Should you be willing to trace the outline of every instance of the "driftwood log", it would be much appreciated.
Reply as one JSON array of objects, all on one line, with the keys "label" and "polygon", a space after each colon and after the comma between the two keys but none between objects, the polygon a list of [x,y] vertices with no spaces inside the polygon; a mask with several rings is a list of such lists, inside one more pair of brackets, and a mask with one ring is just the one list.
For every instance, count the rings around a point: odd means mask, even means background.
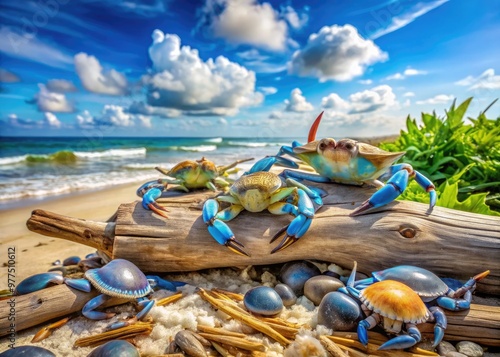
[{"label": "driftwood log", "polygon": [[[11,323],[15,325],[15,331],[17,332],[51,320],[67,316],[76,312],[80,312],[85,304],[91,299],[99,294],[98,290],[92,289],[91,292],[84,292],[73,289],[64,284],[61,284],[37,291],[26,295],[14,296],[0,302],[0,337],[10,334],[10,329]],[[114,298],[107,301],[102,307],[106,307],[125,303],[129,300],[118,298]]]},{"label": "driftwood log", "polygon": [[198,192],[181,195],[169,192],[158,201],[170,209],[168,220],[142,208],[139,201],[120,205],[113,222],[97,222],[68,217],[36,209],[27,223],[29,229],[40,234],[61,238],[84,244],[103,251],[111,257],[128,259],[147,272],[163,272],[192,271],[210,268],[281,263],[294,260],[312,259],[335,263],[347,269],[351,268],[355,259],[358,263],[358,270],[366,273],[401,264],[416,265],[430,270],[439,275],[464,280],[487,269],[492,273],[478,284],[477,291],[500,296],[500,218],[437,207],[430,213],[426,204],[404,201],[394,202],[373,213],[351,218],[348,213],[373,194],[373,189],[331,184],[321,186],[330,193],[324,200],[324,205],[317,213],[307,234],[291,247],[272,255],[270,251],[277,243],[270,245],[269,240],[279,229],[290,222],[291,218],[287,216],[276,216],[266,212],[258,213],[243,212],[229,224],[238,240],[244,244],[251,257],[244,257],[234,254],[211,238],[201,217],[202,203],[214,193]]},{"label": "driftwood log", "polygon": [[[41,290],[37,292],[15,297],[15,323],[17,332],[73,313],[81,311],[86,302],[99,293],[93,289],[90,293],[80,292],[63,284]],[[500,346],[500,307],[472,304],[470,310],[458,312],[447,312],[448,324],[445,335],[447,341],[469,340],[486,346]],[[0,337],[8,335],[11,321],[9,319],[10,307],[7,299],[0,304]],[[418,326],[424,336],[432,339],[433,324],[427,323]],[[112,299],[104,306],[111,306],[127,302],[122,299]]]}]

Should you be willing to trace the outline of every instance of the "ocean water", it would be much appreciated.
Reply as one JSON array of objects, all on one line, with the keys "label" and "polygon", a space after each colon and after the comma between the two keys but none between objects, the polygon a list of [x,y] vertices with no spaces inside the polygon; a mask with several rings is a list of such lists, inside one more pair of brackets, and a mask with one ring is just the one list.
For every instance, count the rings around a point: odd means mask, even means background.
[{"label": "ocean water", "polygon": [[[228,164],[238,159],[253,158],[257,159],[277,153],[281,145],[289,145],[294,138],[269,139],[265,138],[103,138],[96,139],[78,138],[15,138],[1,137],[0,142],[0,210],[26,205],[37,201],[72,193],[101,189],[127,183],[146,181],[162,177],[153,167],[160,166],[169,169],[182,160],[197,160],[203,156],[219,165]],[[246,169],[253,165],[255,160],[238,166]]]}]

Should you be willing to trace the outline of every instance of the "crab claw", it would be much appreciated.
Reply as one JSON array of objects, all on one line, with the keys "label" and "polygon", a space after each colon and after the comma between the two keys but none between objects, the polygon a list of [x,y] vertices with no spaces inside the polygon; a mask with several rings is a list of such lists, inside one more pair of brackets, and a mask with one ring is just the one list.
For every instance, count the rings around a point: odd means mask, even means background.
[{"label": "crab claw", "polygon": [[145,183],[138,188],[136,192],[137,196],[142,197],[151,189],[153,188],[157,188],[163,191],[165,189],[165,185],[163,184],[161,180],[152,180],[154,181],[149,181]]},{"label": "crab claw", "polygon": [[163,217],[168,218],[168,217],[165,212],[168,212],[168,210],[157,203],[156,204],[156,199],[158,199],[161,195],[163,191],[160,189],[155,187],[148,190],[143,196],[142,204],[143,208],[151,210]]},{"label": "crab claw", "polygon": [[413,346],[421,340],[421,336],[420,332],[417,328],[413,325],[407,328],[408,334],[398,336],[391,339],[379,346],[378,350],[399,349],[403,349],[408,348]]},{"label": "crab claw", "polygon": [[271,255],[286,248],[294,243],[306,233],[310,226],[315,212],[314,206],[311,200],[305,191],[301,189],[297,190],[299,196],[297,208],[292,205],[283,205],[282,211],[294,214],[296,217],[289,225],[284,227],[274,235],[270,242],[271,244],[286,231],[285,235],[281,242],[271,251]]},{"label": "crab claw", "polygon": [[233,252],[241,255],[250,256],[244,249],[244,245],[235,239],[235,237],[229,226],[216,217],[219,209],[219,205],[217,201],[213,199],[208,199],[203,206],[202,217],[207,226],[208,230],[211,235],[219,244],[224,245]]},{"label": "crab claw", "polygon": [[366,201],[360,206],[351,213],[350,216],[355,216],[366,213],[371,210],[385,205],[391,202],[399,196],[406,188],[408,182],[409,174],[407,170],[402,170],[397,172],[387,181],[386,185],[381,188],[377,191]]}]

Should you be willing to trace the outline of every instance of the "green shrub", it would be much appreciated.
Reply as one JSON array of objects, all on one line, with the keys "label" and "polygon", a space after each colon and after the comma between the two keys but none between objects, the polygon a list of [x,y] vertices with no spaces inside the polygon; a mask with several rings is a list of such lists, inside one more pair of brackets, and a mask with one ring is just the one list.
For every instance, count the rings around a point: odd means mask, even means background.
[{"label": "green shrub", "polygon": [[[469,118],[470,123],[463,120],[472,98],[469,98],[456,108],[455,101],[442,119],[433,114],[422,113],[422,125],[417,125],[416,119],[406,118],[406,131],[402,130],[398,139],[392,143],[384,143],[379,146],[384,149],[390,151],[406,151],[406,155],[400,160],[412,165],[414,169],[420,172],[432,180],[436,186],[439,198],[436,205],[473,212],[500,216],[500,118],[490,120],[486,116],[486,112],[495,102],[489,106],[475,119]],[[423,202],[428,202],[428,195],[413,181],[401,198]]]}]

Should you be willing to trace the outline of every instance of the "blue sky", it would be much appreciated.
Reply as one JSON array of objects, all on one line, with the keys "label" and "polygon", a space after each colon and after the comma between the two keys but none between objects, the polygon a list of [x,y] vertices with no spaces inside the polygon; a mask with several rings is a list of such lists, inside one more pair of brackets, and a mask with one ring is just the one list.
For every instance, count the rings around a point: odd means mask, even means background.
[{"label": "blue sky", "polygon": [[[325,109],[325,117],[318,135],[334,137],[347,136],[375,136],[396,133],[403,128],[407,114],[419,118],[421,112],[435,111],[442,116],[455,97],[460,102],[471,96],[475,98],[468,114],[474,116],[500,95],[500,2],[487,0],[381,1],[273,1],[237,0],[163,1],[38,0],[2,2],[0,12],[0,135],[41,136],[218,136],[305,137],[310,125],[319,112]],[[488,114],[494,117],[500,115],[500,105],[496,104]]]}]

